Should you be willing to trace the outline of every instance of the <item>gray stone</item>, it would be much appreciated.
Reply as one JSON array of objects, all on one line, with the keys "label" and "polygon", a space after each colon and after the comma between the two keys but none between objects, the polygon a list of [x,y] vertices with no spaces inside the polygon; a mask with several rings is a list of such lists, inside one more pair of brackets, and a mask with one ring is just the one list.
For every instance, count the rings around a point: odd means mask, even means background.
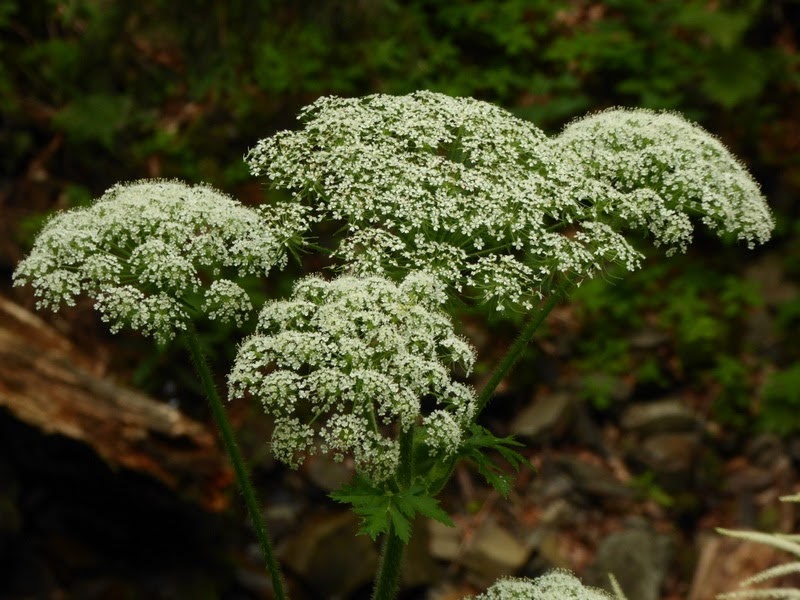
[{"label": "gray stone", "polygon": [[576,490],[585,496],[604,498],[610,498],[616,500],[631,498],[635,495],[632,489],[617,480],[609,471],[598,465],[569,456],[565,456],[555,461],[558,468],[567,474],[572,481]]},{"label": "gray stone", "polygon": [[530,548],[493,520],[489,518],[479,526],[470,542],[465,548],[459,561],[472,571],[488,581],[493,581],[502,576],[512,574],[525,564],[530,553]]},{"label": "gray stone", "polygon": [[656,348],[669,341],[669,336],[666,332],[654,328],[648,327],[640,330],[631,335],[628,339],[632,348],[637,349],[646,350]]},{"label": "gray stone", "polygon": [[452,562],[457,558],[460,552],[461,542],[461,535],[459,529],[451,527],[430,519],[427,523],[428,527],[429,541],[429,548],[430,554],[434,557],[445,561]]},{"label": "gray stone", "polygon": [[698,435],[693,433],[656,433],[643,439],[634,452],[634,457],[649,468],[659,473],[675,474],[689,472],[692,468],[697,452],[699,441]]},{"label": "gray stone", "polygon": [[574,414],[574,408],[572,400],[569,394],[562,392],[538,397],[515,417],[510,426],[511,432],[515,435],[532,441],[536,441],[546,438],[560,437],[565,432]]},{"label": "gray stone", "polygon": [[779,437],[773,434],[766,433],[758,435],[748,442],[745,451],[746,456],[754,465],[765,469],[769,469],[787,457],[782,443]]},{"label": "gray stone", "polygon": [[[442,568],[432,555],[429,549],[431,542],[431,537],[427,519],[419,518],[414,525],[411,539],[405,549],[402,568],[402,580],[405,586],[414,587],[429,586],[440,581],[442,577]],[[454,527],[450,527],[454,531],[459,531]]]},{"label": "gray stone", "polygon": [[309,457],[306,461],[305,470],[308,477],[315,485],[326,491],[332,491],[337,490],[352,479],[354,470],[343,462],[337,462],[330,455],[324,454]]},{"label": "gray stone", "polygon": [[680,400],[672,398],[668,398],[657,401],[636,403],[626,408],[621,417],[621,425],[623,429],[644,434],[653,433],[692,431],[698,429],[699,421],[696,415]]},{"label": "gray stone", "polygon": [[594,563],[585,571],[584,580],[587,585],[593,585],[611,591],[607,574],[611,573],[615,576],[627,598],[634,600],[659,600],[660,590],[667,571],[672,551],[672,545],[668,536],[653,531],[645,526],[634,524],[621,531],[613,533],[604,539],[599,546]]},{"label": "gray stone", "polygon": [[288,541],[283,558],[285,563],[322,597],[329,598],[341,598],[348,597],[357,589],[371,581],[378,564],[378,554],[369,536],[357,535],[359,528],[359,518],[348,511],[315,519],[307,523]]}]

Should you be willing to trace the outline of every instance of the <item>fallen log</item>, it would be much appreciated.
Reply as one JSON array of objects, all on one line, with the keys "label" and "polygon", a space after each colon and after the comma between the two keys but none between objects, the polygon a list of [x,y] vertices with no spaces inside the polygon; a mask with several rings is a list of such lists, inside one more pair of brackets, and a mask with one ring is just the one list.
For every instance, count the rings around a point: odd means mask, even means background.
[{"label": "fallen log", "polygon": [[47,434],[65,436],[88,446],[112,468],[133,470],[153,477],[183,496],[196,499],[206,510],[219,511],[228,504],[225,489],[234,479],[218,447],[215,434],[209,427],[186,416],[172,406],[157,401],[139,392],[119,385],[94,373],[90,359],[63,336],[34,314],[0,296],[0,408],[6,409],[17,419]]}]

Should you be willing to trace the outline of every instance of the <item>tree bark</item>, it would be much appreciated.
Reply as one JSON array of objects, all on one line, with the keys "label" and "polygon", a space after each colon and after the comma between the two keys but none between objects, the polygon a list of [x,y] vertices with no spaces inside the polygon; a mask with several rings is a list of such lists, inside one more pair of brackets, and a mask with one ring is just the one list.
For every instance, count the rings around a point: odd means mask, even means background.
[{"label": "tree bark", "polygon": [[180,495],[195,499],[207,510],[218,511],[227,505],[226,488],[234,479],[217,445],[215,433],[205,425],[189,418],[175,408],[95,374],[90,359],[64,337],[34,314],[0,296],[0,407],[8,411],[16,418],[48,435],[62,435],[87,445],[111,467],[128,469],[146,474],[157,479]]}]

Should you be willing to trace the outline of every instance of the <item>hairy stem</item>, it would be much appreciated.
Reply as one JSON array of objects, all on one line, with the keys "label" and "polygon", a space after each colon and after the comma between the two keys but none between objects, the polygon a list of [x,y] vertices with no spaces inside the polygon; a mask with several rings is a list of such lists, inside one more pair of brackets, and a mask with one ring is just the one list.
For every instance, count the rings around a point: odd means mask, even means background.
[{"label": "hairy stem", "polygon": [[234,469],[238,486],[244,498],[246,506],[263,554],[272,582],[274,595],[277,600],[285,600],[286,596],[281,572],[273,551],[255,492],[245,464],[238,447],[234,433],[226,414],[206,359],[203,353],[195,331],[190,325],[184,337],[189,353],[210,405],[225,447]]},{"label": "hairy stem", "polygon": [[394,527],[391,523],[384,539],[378,574],[371,600],[392,600],[395,596],[399,585],[402,561],[405,544],[401,538],[397,536]]},{"label": "hairy stem", "polygon": [[[373,591],[372,600],[392,600],[396,595],[399,585],[404,548],[406,543],[397,535],[393,524],[390,521],[390,526],[384,538],[379,567],[375,580],[375,586]],[[401,454],[397,477],[397,483],[402,489],[410,486],[413,480],[413,452],[414,426],[401,434],[400,441]]]},{"label": "hairy stem", "polygon": [[[538,329],[552,310],[564,296],[564,291],[553,294],[534,316],[528,322],[507,351],[505,355],[492,374],[490,378],[481,391],[477,401],[477,409],[472,422],[476,422],[481,413],[493,395],[498,385],[513,367]],[[458,460],[453,460],[450,465],[448,473],[440,479],[432,491],[433,496],[438,494],[448,482],[454,471]]]},{"label": "hairy stem", "polygon": [[554,293],[533,317],[528,322],[512,344],[501,361],[495,369],[490,378],[483,388],[478,398],[475,419],[479,416],[493,395],[499,384],[512,368],[520,357],[535,333],[552,310],[562,298],[563,293]]}]

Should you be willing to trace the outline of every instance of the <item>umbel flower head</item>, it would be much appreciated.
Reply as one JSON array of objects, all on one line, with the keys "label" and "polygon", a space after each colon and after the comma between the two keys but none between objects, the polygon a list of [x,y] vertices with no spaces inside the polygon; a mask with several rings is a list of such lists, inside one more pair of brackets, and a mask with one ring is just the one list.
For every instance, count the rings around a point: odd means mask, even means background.
[{"label": "umbel flower head", "polygon": [[113,332],[127,326],[163,341],[171,339],[177,330],[185,329],[190,318],[190,301],[199,304],[195,308],[213,319],[242,321],[253,309],[249,297],[243,288],[229,278],[250,274],[266,274],[271,268],[285,264],[285,242],[297,232],[277,229],[274,218],[265,213],[246,207],[224,194],[205,185],[190,186],[177,181],[146,180],[112,187],[91,206],[60,213],[49,220],[37,237],[30,255],[19,264],[13,276],[15,285],[31,284],[39,300],[37,306],[57,309],[61,304],[74,305],[76,297],[83,293],[93,298],[96,307]]},{"label": "umbel flower head", "polygon": [[[579,283],[615,262],[636,270],[642,255],[628,237],[633,228],[651,233],[658,244],[685,249],[695,215],[721,233],[730,232],[750,243],[767,239],[772,221],[756,183],[713,137],[675,115],[630,110],[617,119],[612,113],[574,123],[554,140],[530,123],[486,102],[423,91],[404,96],[374,95],[353,99],[323,97],[300,112],[303,128],[261,140],[246,158],[253,174],[266,176],[274,186],[295,192],[298,202],[307,202],[314,218],[344,221],[349,230],[335,251],[350,272],[379,274],[414,269],[430,270],[459,290],[465,285],[478,297],[497,306],[530,309],[535,301],[565,280]],[[624,187],[618,184],[622,173],[627,178]]]},{"label": "umbel flower head", "polygon": [[[314,275],[298,281],[290,299],[266,303],[261,312],[257,332],[241,344],[229,380],[229,394],[232,399],[249,394],[259,399],[276,422],[271,445],[277,459],[297,467],[307,454],[319,450],[332,453],[337,460],[352,456],[357,471],[375,483],[381,482],[395,474],[399,459],[399,433],[420,425],[424,441],[432,454],[454,452],[460,445],[462,435],[475,413],[475,397],[472,389],[452,379],[451,369],[455,364],[471,370],[475,357],[470,344],[454,334],[450,320],[440,309],[445,298],[441,283],[427,272],[412,272],[399,285],[379,276],[343,276],[328,282]],[[423,415],[421,400],[432,400],[432,409]]]},{"label": "umbel flower head", "polygon": [[591,115],[570,123],[556,139],[556,144],[564,150],[564,161],[584,177],[574,177],[574,193],[584,195],[591,203],[594,211],[614,219],[620,228],[645,228],[653,237],[655,245],[664,245],[669,253],[685,249],[691,241],[693,226],[690,217],[697,217],[710,229],[722,235],[730,235],[752,247],[769,239],[775,223],[756,182],[720,141],[701,128],[675,113],[616,108]]},{"label": "umbel flower head", "polygon": [[534,579],[520,578],[504,578],[499,580],[483,593],[472,599],[474,600],[615,600],[613,596],[597,588],[587,587],[582,584],[580,580],[567,570],[559,569],[550,571],[543,575]]}]

